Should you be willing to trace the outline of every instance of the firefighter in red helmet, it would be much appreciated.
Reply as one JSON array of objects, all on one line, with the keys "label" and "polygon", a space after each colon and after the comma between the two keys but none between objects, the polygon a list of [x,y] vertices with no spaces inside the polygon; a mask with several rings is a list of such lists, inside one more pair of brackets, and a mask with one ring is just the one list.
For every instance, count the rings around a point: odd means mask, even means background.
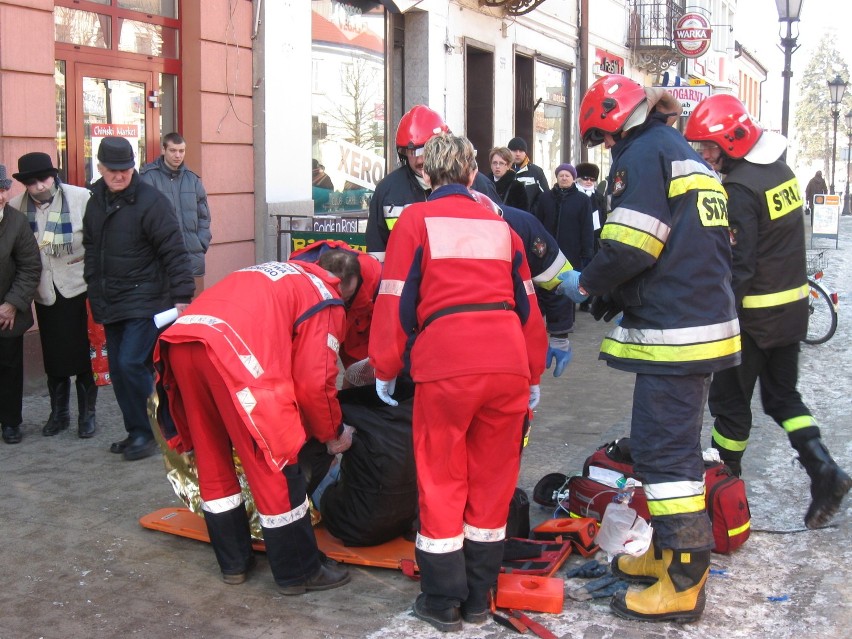
[{"label": "firefighter in red helmet", "polygon": [[601,233],[599,250],[582,272],[565,273],[559,290],[578,303],[594,295],[590,309],[596,319],[610,319],[621,311],[624,317],[603,341],[600,357],[610,366],[636,374],[631,426],[631,452],[646,492],[654,533],[651,547],[642,556],[619,555],[612,561],[612,573],[631,581],[653,585],[613,596],[610,607],[621,617],[640,620],[692,622],[699,618],[705,606],[705,587],[714,539],[705,507],[701,430],[710,374],[739,364],[740,338],[730,274],[730,257],[725,192],[716,174],[671,125],[680,114],[680,104],[663,89],[645,88],[625,76],[613,74],[592,84],[580,105],[580,132],[587,146],[604,143],[613,156],[608,189],[612,207]]},{"label": "firefighter in red helmet", "polygon": [[[423,152],[425,143],[438,133],[449,132],[449,128],[439,113],[424,105],[416,105],[400,118],[395,138],[396,148],[401,165],[378,183],[370,202],[366,233],[366,250],[382,262],[391,230],[405,207],[416,202],[424,202],[431,191],[423,176]],[[486,195],[494,201],[499,200],[491,181],[478,174],[472,188]]]},{"label": "firefighter in red helmet", "polygon": [[764,130],[747,112],[742,102],[732,95],[718,94],[701,101],[689,119],[684,135],[688,140],[699,143],[703,157],[721,172],[728,196],[733,263],[732,280],[742,334],[742,365],[716,373],[710,388],[709,409],[715,419],[711,442],[725,463],[739,476],[752,425],[751,399],[758,379],[763,409],[786,433],[810,479],[811,503],[804,518],[807,528],[818,528],[827,524],[840,508],[843,499],[852,486],[852,480],[836,463],[821,439],[819,425],[797,391],[799,343],[807,334],[808,313],[803,204],[796,176],[781,157],[788,143],[782,135]]}]

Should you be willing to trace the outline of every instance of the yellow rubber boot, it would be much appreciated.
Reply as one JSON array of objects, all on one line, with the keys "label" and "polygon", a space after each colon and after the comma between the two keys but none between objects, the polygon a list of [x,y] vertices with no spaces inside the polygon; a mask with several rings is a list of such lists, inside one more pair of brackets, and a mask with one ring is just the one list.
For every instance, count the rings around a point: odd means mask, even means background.
[{"label": "yellow rubber boot", "polygon": [[659,580],[665,572],[666,568],[662,559],[662,552],[652,543],[646,552],[639,556],[634,556],[627,554],[618,554],[611,562],[611,571],[614,576],[632,583],[645,584],[652,584]]},{"label": "yellow rubber boot", "polygon": [[610,606],[617,615],[629,619],[648,621],[672,621],[682,623],[690,623],[699,620],[705,606],[705,583],[709,572],[710,560],[710,551],[686,551],[666,549],[661,552],[664,569],[658,581],[644,590],[619,593],[612,598]]}]

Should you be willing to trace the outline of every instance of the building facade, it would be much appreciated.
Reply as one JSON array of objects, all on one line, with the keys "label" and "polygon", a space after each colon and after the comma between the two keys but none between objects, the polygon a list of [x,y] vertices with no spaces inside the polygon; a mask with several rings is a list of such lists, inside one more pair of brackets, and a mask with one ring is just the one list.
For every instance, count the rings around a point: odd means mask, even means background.
[{"label": "building facade", "polygon": [[[86,186],[99,177],[95,159],[99,142],[106,135],[125,135],[136,149],[138,165],[158,158],[162,135],[178,130],[187,140],[186,164],[202,177],[209,196],[214,240],[208,253],[205,287],[246,265],[287,255],[295,232],[359,232],[375,184],[397,165],[394,137],[398,120],[414,104],[426,104],[441,113],[453,131],[467,135],[477,148],[479,165],[486,168],[488,151],[518,135],[526,140],[532,161],[543,167],[551,184],[555,167],[564,162],[595,161],[606,175],[609,153],[581,148],[577,140],[576,109],[587,86],[606,73],[623,73],[645,84],[707,83],[715,89],[739,92],[752,104],[762,68],[751,56],[736,55],[731,35],[714,25],[713,47],[704,57],[686,62],[675,52],[674,25],[687,8],[681,0],[264,0],[0,0],[0,161],[14,171],[18,156],[35,150],[52,154],[66,182]],[[736,0],[692,0],[716,24],[729,24]],[[322,168],[331,182],[315,185],[313,168]]]}]

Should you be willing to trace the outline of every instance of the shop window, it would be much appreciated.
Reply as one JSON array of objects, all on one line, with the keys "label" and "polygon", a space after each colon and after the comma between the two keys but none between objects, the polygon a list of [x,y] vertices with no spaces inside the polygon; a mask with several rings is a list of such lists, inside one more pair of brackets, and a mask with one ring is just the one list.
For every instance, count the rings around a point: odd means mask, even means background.
[{"label": "shop window", "polygon": [[57,161],[57,167],[59,171],[59,177],[63,182],[67,182],[68,172],[67,123],[67,100],[66,77],[66,62],[57,60],[55,63],[55,72],[54,70],[55,84],[56,125]]},{"label": "shop window", "polygon": [[[367,209],[377,182],[385,176],[385,52],[384,39],[385,10],[380,8],[360,9],[348,3],[331,0],[315,0],[312,4],[312,77],[314,94],[312,98],[312,154],[314,211],[318,214],[336,214]],[[335,82],[323,82],[323,78],[335,78]]]},{"label": "shop window", "polygon": [[174,131],[178,131],[177,88],[178,84],[176,75],[161,73],[159,76],[159,84],[158,101],[160,112],[160,117],[159,130],[163,136]]},{"label": "shop window", "polygon": [[178,30],[173,28],[139,21],[118,18],[119,32],[118,50],[122,51],[158,57],[178,59]]},{"label": "shop window", "polygon": [[550,183],[552,182],[555,169],[561,162],[573,160],[570,141],[569,92],[570,74],[568,70],[536,60],[535,66],[535,92],[536,100],[541,100],[541,105],[534,111],[534,138],[536,163],[541,166]]},{"label": "shop window", "polygon": [[[117,6],[121,8],[137,11],[147,14],[161,16],[169,18],[178,18],[177,7],[177,0],[117,0]],[[110,3],[107,0],[106,4]]]},{"label": "shop window", "polygon": [[75,45],[107,49],[111,48],[111,21],[110,16],[66,7],[56,6],[54,10],[55,40],[59,42]]}]

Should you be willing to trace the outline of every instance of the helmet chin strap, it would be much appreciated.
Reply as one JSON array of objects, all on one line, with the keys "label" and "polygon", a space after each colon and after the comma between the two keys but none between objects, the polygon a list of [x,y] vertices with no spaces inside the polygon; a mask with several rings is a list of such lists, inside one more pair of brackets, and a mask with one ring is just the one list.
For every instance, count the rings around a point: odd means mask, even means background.
[{"label": "helmet chin strap", "polygon": [[412,168],[412,171],[419,184],[423,190],[429,190],[432,188],[430,184],[425,181],[423,177],[414,172]]}]

